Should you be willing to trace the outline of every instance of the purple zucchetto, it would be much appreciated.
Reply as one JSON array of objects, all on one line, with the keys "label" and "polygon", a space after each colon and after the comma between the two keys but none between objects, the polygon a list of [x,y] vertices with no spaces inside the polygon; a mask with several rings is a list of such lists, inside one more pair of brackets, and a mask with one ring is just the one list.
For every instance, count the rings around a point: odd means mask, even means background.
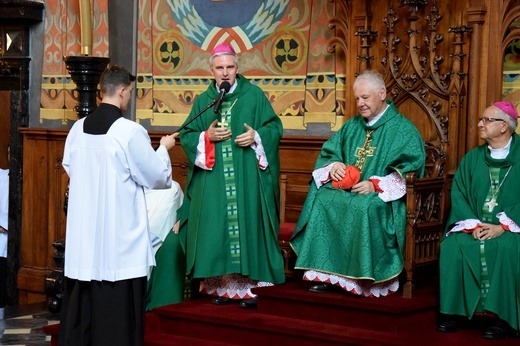
[{"label": "purple zucchetto", "polygon": [[516,108],[511,102],[505,101],[499,101],[492,104],[507,114],[512,118],[516,120],[518,120],[518,112]]}]

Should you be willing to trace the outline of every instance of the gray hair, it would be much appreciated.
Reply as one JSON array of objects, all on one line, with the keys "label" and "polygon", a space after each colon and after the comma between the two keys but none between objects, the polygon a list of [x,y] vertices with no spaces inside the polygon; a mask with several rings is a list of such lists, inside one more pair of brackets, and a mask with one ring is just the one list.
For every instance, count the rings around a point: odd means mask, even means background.
[{"label": "gray hair", "polygon": [[228,52],[220,52],[222,53],[217,53],[211,56],[210,56],[209,60],[210,66],[213,66],[213,62],[215,57],[220,56],[229,55],[233,56],[236,67],[238,67],[239,63],[238,56],[235,54]]},{"label": "gray hair", "polygon": [[496,107],[496,115],[498,115],[504,117],[505,117],[505,121],[508,125],[509,130],[511,134],[515,132],[518,125],[518,120],[513,118],[508,114],[502,110],[500,108]]},{"label": "gray hair", "polygon": [[359,75],[358,75],[356,79],[353,84],[354,89],[358,86],[361,81],[367,81],[370,87],[374,90],[378,91],[382,89],[386,90],[386,88],[382,74],[380,73],[376,70],[366,70]]}]

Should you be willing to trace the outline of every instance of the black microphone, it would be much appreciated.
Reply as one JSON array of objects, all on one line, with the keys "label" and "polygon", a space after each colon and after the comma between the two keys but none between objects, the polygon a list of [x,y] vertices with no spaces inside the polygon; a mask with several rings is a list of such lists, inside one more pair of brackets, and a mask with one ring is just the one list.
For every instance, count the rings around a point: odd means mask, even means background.
[{"label": "black microphone", "polygon": [[225,94],[230,91],[231,86],[229,82],[225,81],[223,81],[220,85],[219,87],[220,93],[216,100],[215,99],[214,109],[214,113],[217,113],[219,110],[223,100]]}]

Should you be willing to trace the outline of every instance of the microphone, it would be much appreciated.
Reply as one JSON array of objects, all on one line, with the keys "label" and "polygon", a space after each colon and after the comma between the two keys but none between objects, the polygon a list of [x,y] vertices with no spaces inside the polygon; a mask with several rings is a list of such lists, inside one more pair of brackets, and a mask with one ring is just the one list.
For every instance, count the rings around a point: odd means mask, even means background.
[{"label": "microphone", "polygon": [[224,81],[220,84],[219,88],[220,92],[218,97],[216,98],[214,106],[214,113],[217,113],[219,110],[223,100],[225,94],[230,91],[231,86],[229,82],[225,81]]}]

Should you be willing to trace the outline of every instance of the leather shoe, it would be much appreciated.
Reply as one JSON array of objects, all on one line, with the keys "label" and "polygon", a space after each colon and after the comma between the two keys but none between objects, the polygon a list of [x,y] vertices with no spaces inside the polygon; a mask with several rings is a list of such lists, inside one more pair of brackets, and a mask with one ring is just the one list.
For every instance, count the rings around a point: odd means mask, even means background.
[{"label": "leather shoe", "polygon": [[442,319],[437,325],[437,330],[441,332],[445,332],[450,333],[455,332],[459,330],[464,326],[467,321],[467,319],[461,316],[453,315],[445,315]]},{"label": "leather shoe", "polygon": [[244,299],[237,305],[243,309],[256,309],[256,308],[258,305],[258,299],[256,298],[251,298],[247,299]]},{"label": "leather shoe", "polygon": [[314,285],[309,288],[309,291],[317,293],[325,293],[332,292],[333,288],[333,285],[329,283],[321,283]]},{"label": "leather shoe", "polygon": [[257,298],[248,298],[250,299],[245,299],[240,302],[239,305],[240,308],[250,309],[254,309],[257,308],[257,304],[258,304]]},{"label": "leather shoe", "polygon": [[496,318],[488,327],[484,329],[484,335],[483,333],[484,338],[494,340],[502,340],[508,338],[512,329],[507,322],[501,319]]},{"label": "leather shoe", "polygon": [[213,304],[218,305],[227,305],[232,303],[232,299],[224,297],[217,297],[212,300],[212,302]]}]

